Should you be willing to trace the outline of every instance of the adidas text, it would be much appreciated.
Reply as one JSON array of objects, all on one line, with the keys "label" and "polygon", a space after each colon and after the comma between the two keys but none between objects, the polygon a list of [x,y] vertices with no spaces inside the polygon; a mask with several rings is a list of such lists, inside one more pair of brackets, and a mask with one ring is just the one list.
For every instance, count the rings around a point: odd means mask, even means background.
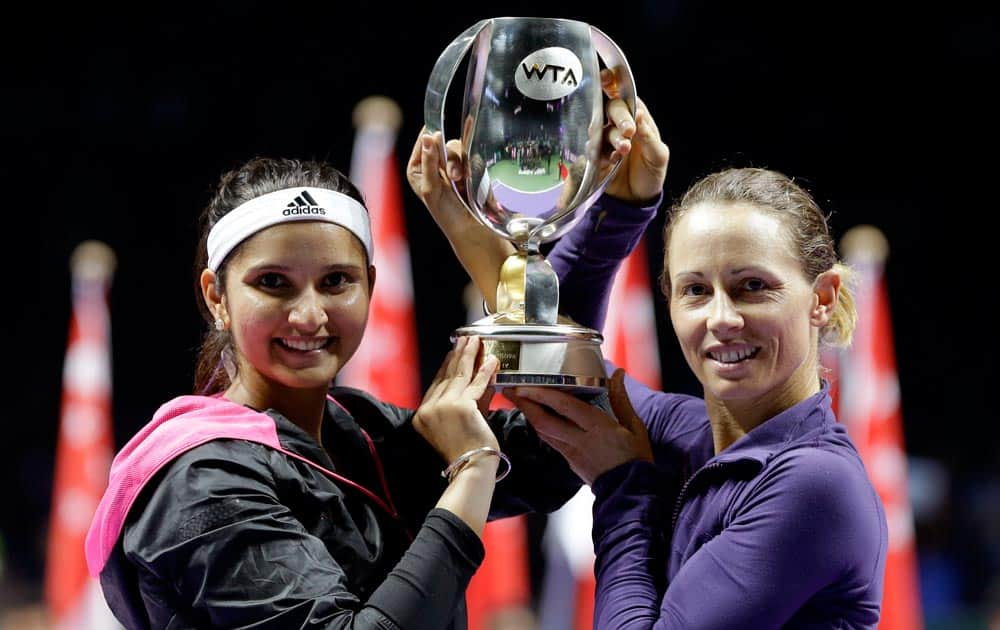
[{"label": "adidas text", "polygon": [[283,210],[283,215],[287,216],[296,215],[308,214],[325,215],[326,213],[324,208],[316,206],[297,206],[295,207],[287,208]]}]

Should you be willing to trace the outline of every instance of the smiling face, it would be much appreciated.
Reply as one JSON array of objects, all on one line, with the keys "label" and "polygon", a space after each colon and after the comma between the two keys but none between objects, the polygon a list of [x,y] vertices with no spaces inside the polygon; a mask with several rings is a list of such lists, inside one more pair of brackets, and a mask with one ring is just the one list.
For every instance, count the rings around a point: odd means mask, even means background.
[{"label": "smiling face", "polygon": [[309,222],[286,223],[267,228],[247,239],[225,267],[225,295],[212,297],[211,282],[205,295],[209,308],[230,327],[236,352],[238,375],[234,387],[250,392],[255,405],[267,406],[278,391],[306,389],[325,390],[361,342],[368,314],[371,292],[365,252],[359,240],[343,227],[331,223]]},{"label": "smiling face", "polygon": [[829,320],[830,300],[836,300],[836,290],[817,292],[802,270],[785,229],[776,216],[748,203],[698,203],[679,217],[672,229],[668,246],[669,307],[671,319],[687,362],[703,386],[707,401],[718,401],[729,406],[749,405],[783,409],[818,391],[818,329]]}]

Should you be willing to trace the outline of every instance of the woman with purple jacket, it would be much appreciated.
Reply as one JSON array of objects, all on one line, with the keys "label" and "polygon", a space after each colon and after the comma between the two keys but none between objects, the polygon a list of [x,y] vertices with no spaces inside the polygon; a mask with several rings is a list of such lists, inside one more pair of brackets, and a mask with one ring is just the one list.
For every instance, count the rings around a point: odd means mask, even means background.
[{"label": "woman with purple jacket", "polygon": [[[821,377],[820,344],[849,344],[855,321],[848,269],[838,261],[826,219],[811,196],[788,177],[766,169],[731,169],[710,175],[693,185],[669,213],[664,230],[664,264],[661,283],[680,348],[703,388],[703,397],[653,391],[615,369],[609,391],[615,417],[556,389],[522,388],[505,394],[523,410],[541,437],[561,453],[595,494],[593,533],[596,556],[595,628],[875,628],[879,617],[887,542],[885,513],[854,446],[833,413],[828,383]],[[601,328],[614,273],[655,214],[655,199],[664,178],[668,153],[646,109],[638,108],[633,133],[619,141],[628,185],[609,190],[589,215],[555,245],[548,258],[560,276],[561,311],[587,327]],[[423,175],[438,172],[433,156],[418,169],[411,168],[410,181],[448,236],[462,262],[485,296],[491,295],[503,245],[458,216],[465,213],[443,179]],[[449,163],[448,176],[459,175]]]}]

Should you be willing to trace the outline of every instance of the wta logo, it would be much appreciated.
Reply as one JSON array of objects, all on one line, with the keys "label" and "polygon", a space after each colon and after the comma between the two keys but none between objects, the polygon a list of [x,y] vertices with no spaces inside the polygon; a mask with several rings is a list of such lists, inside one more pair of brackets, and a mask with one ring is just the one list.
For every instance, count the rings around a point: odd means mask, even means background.
[{"label": "wta logo", "polygon": [[293,201],[289,203],[282,213],[285,216],[309,214],[314,215],[326,215],[325,209],[319,206],[313,197],[304,189],[301,194],[295,197]]},{"label": "wta logo", "polygon": [[542,101],[555,100],[571,94],[578,86],[582,78],[582,65],[579,59],[571,50],[560,47],[549,47],[535,51],[524,58],[515,69],[515,84],[519,91],[529,98]]}]

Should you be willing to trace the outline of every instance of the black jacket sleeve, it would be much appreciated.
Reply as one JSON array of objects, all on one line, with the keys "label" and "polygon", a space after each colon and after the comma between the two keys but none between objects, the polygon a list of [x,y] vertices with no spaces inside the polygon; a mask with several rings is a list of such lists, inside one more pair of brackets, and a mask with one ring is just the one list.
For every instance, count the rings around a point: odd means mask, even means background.
[{"label": "black jacket sleeve", "polygon": [[[348,388],[334,388],[333,395],[371,435],[382,457],[390,487],[394,489],[394,500],[409,525],[414,526],[437,501],[447,485],[439,473],[447,464],[417,432],[412,425],[414,410],[402,408],[375,399],[363,392]],[[497,437],[502,451],[510,458],[512,467],[510,475],[497,484],[489,518],[493,519],[531,512],[551,513],[566,503],[582,485],[582,481],[570,468],[562,456],[542,441],[519,410],[496,410],[487,419]],[[591,403],[609,409],[605,394],[594,399]]]},{"label": "black jacket sleeve", "polygon": [[[331,554],[326,543],[294,515],[280,497],[281,485],[300,477],[294,463],[281,453],[259,445],[237,440],[217,440],[193,449],[173,462],[149,493],[147,503],[128,521],[122,541],[123,551],[137,570],[141,596],[153,627],[354,628],[446,628],[450,624],[468,582],[485,554],[477,535],[451,513],[436,509],[426,515],[411,545],[385,579],[366,598],[353,591],[348,571]],[[316,500],[339,501],[335,495]],[[351,527],[345,527],[343,536],[350,535]]]}]

